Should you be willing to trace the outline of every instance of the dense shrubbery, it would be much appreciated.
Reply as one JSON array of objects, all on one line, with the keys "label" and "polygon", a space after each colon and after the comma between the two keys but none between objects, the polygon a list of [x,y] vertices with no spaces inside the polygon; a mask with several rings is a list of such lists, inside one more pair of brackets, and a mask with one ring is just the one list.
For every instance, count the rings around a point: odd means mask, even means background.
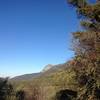
[{"label": "dense shrubbery", "polygon": [[74,40],[77,41],[75,49],[76,54],[75,61],[76,61],[75,68],[77,78],[76,79],[78,83],[79,91],[78,99],[81,100],[99,100],[98,96],[96,92],[96,91],[100,89],[100,83],[98,83],[98,82],[100,78],[100,0],[96,0],[94,4],[92,4],[87,0],[68,0],[68,3],[72,5],[75,7],[78,15],[81,20],[81,25],[83,29],[83,31],[73,33]]},{"label": "dense shrubbery", "polygon": [[13,94],[13,86],[9,83],[8,82],[8,78],[4,79],[5,78],[0,78],[0,100],[11,100],[8,98],[11,98]]}]

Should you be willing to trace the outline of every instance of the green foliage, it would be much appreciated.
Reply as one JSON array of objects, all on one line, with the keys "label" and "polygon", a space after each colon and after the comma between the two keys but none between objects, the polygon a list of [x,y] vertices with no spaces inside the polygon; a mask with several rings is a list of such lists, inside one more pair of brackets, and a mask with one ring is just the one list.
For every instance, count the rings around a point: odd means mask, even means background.
[{"label": "green foliage", "polygon": [[25,100],[25,92],[22,90],[20,90],[16,92],[16,99],[19,100]]},{"label": "green foliage", "polygon": [[9,99],[12,95],[13,91],[13,87],[9,82],[8,84],[8,79],[0,78],[0,100],[9,100]]},{"label": "green foliage", "polygon": [[[98,1],[94,4],[89,3],[88,0],[84,1],[85,3],[86,1],[85,5],[81,6],[78,6],[83,3],[83,0],[80,0],[80,3],[79,0],[68,0],[70,4],[72,4],[76,9],[78,15],[81,20],[81,25],[84,29],[85,30],[81,32],[77,32],[73,33],[73,36],[76,42],[76,45],[74,49],[76,53],[76,59],[75,57],[76,64],[75,62],[76,70],[74,66],[74,70],[76,71],[76,78],[78,82],[79,86],[79,94],[80,92],[78,99],[81,100],[97,100],[96,93],[95,95],[95,90],[98,88],[100,88],[100,83],[98,81],[100,78],[100,45],[100,2],[98,2]],[[81,92],[80,90],[81,88]]]}]

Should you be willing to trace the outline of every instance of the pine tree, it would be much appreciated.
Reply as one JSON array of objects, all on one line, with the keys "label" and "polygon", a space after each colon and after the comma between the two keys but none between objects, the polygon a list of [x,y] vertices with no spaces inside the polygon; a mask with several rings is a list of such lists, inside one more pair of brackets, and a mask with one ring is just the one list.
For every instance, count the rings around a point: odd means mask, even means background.
[{"label": "pine tree", "polygon": [[78,100],[98,100],[100,99],[100,95],[96,92],[100,90],[100,83],[98,82],[100,78],[100,0],[95,0],[95,3],[88,2],[90,1],[88,0],[68,0],[68,3],[75,7],[78,17],[81,20],[80,23],[83,29],[81,30],[83,31],[75,32],[74,31],[73,36],[77,44],[74,49],[75,49],[76,56],[75,59],[76,63],[76,67],[75,71],[77,72],[77,79],[80,87],[80,91],[79,95]]}]

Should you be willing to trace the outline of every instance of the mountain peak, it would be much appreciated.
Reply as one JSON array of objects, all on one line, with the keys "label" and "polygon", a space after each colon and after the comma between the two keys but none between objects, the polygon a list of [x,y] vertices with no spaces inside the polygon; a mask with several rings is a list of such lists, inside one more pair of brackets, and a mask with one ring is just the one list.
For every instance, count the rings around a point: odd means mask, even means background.
[{"label": "mountain peak", "polygon": [[49,64],[47,65],[46,65],[42,71],[43,72],[47,71],[53,67],[55,65]]}]

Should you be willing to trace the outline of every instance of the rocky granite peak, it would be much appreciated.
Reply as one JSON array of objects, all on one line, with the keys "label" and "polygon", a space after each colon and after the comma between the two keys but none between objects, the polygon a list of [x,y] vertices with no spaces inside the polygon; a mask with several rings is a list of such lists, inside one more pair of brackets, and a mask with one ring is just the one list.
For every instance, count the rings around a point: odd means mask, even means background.
[{"label": "rocky granite peak", "polygon": [[55,65],[50,64],[46,65],[42,71],[43,72],[45,72],[52,68],[52,67]]}]

